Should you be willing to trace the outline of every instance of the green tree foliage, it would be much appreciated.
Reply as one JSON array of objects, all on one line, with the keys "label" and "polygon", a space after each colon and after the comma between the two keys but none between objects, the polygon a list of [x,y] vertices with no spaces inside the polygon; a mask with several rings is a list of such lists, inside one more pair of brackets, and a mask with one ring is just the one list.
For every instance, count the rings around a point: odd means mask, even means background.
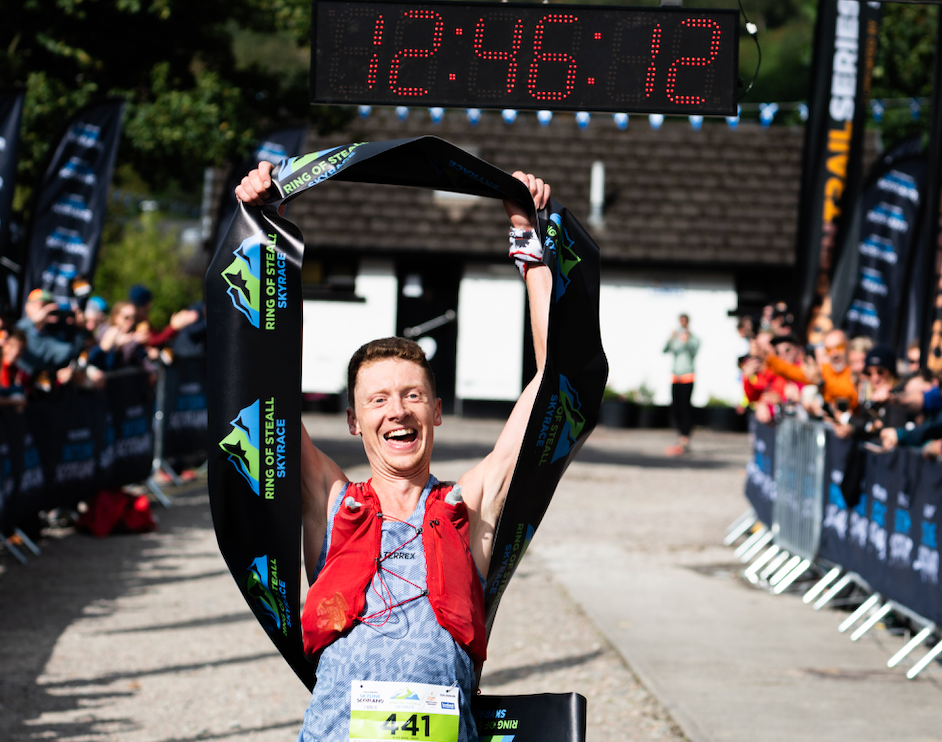
[{"label": "green tree foliage", "polygon": [[[64,123],[82,104],[107,95],[120,95],[128,100],[120,160],[131,164],[156,188],[243,153],[261,129],[288,120],[315,120],[329,126],[343,120],[342,112],[309,109],[306,92],[306,48],[309,43],[310,0],[20,0],[4,4],[4,22],[0,27],[0,86],[25,85],[27,93],[20,158],[18,208],[26,206],[28,186],[35,182],[44,158]],[[242,63],[233,49],[238,36],[247,32],[262,36],[278,33],[282,58],[292,64],[271,68],[258,59]]]},{"label": "green tree foliage", "polygon": [[[743,98],[744,102],[756,103],[805,101],[808,97],[813,49],[813,40],[817,3],[813,0],[744,0],[743,5],[746,15],[758,28],[757,38],[761,49],[761,64],[753,89]],[[740,75],[746,85],[752,80],[759,58],[756,42],[743,31],[740,46]],[[796,112],[783,111],[776,117],[776,123],[795,123],[798,119]]]},{"label": "green tree foliage", "polygon": [[138,282],[145,285],[155,294],[150,320],[156,328],[165,326],[172,313],[202,298],[202,283],[199,277],[187,275],[177,247],[179,240],[179,228],[158,211],[146,211],[118,227],[116,220],[110,220],[110,238],[104,238],[95,277],[94,290],[112,305],[115,301],[127,298],[129,288]]},{"label": "green tree foliage", "polygon": [[[907,5],[893,3],[883,5],[877,59],[873,72],[871,99],[893,100],[926,97],[931,96],[936,34],[937,6]],[[884,145],[889,147],[910,136],[917,134],[928,136],[930,117],[929,106],[924,106],[918,119],[914,119],[908,105],[887,106],[881,125]]]}]

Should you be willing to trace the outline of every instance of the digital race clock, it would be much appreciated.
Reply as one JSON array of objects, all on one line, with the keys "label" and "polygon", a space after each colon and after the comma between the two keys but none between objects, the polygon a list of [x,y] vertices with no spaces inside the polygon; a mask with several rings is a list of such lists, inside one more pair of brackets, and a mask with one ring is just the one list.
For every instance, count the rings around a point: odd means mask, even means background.
[{"label": "digital race clock", "polygon": [[736,115],[738,86],[738,11],[728,10],[460,2],[342,2],[338,0],[313,0],[311,98],[314,103],[569,110],[716,115]]}]

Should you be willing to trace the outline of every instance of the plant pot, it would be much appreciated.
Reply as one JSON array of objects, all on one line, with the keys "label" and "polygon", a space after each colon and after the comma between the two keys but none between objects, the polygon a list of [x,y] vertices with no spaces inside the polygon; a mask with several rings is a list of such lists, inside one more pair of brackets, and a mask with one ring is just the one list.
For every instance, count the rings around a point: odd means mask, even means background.
[{"label": "plant pot", "polygon": [[638,428],[666,428],[670,427],[670,408],[667,406],[649,405],[649,406],[639,406],[638,423]]},{"label": "plant pot", "polygon": [[722,407],[721,406],[704,408],[704,411],[706,419],[705,423],[711,430],[723,432],[746,432],[748,420],[746,414],[738,414],[736,408],[730,407]]},{"label": "plant pot", "polygon": [[638,410],[638,405],[630,401],[615,399],[603,400],[600,411],[599,422],[606,427],[617,428],[628,428],[637,426]]}]

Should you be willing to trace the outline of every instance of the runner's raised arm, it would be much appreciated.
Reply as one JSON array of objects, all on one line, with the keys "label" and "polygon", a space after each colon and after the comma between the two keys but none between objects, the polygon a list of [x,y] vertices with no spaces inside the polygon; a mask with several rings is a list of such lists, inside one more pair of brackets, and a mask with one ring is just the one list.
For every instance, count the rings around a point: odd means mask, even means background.
[{"label": "runner's raised arm", "polygon": [[[512,202],[505,200],[504,204],[511,221],[511,253],[526,282],[530,306],[531,327],[537,366],[537,371],[520,396],[492,452],[458,480],[470,515],[470,545],[476,565],[482,574],[487,574],[496,526],[511,480],[535,399],[542,380],[545,361],[549,308],[553,282],[549,268],[542,263],[542,248],[537,231],[524,210]],[[529,187],[537,212],[549,204],[550,186],[532,175],[518,171],[512,174]]]}]

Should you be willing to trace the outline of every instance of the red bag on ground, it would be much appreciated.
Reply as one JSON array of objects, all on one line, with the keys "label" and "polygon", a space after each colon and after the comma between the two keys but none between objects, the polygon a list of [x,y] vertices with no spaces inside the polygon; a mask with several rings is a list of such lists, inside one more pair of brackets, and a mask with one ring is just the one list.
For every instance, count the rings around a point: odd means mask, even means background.
[{"label": "red bag on ground", "polygon": [[133,495],[123,490],[101,490],[89,501],[87,511],[79,517],[78,526],[98,537],[102,537],[114,532],[122,532],[141,533],[156,530],[157,525],[150,508],[150,504],[146,495]]}]

